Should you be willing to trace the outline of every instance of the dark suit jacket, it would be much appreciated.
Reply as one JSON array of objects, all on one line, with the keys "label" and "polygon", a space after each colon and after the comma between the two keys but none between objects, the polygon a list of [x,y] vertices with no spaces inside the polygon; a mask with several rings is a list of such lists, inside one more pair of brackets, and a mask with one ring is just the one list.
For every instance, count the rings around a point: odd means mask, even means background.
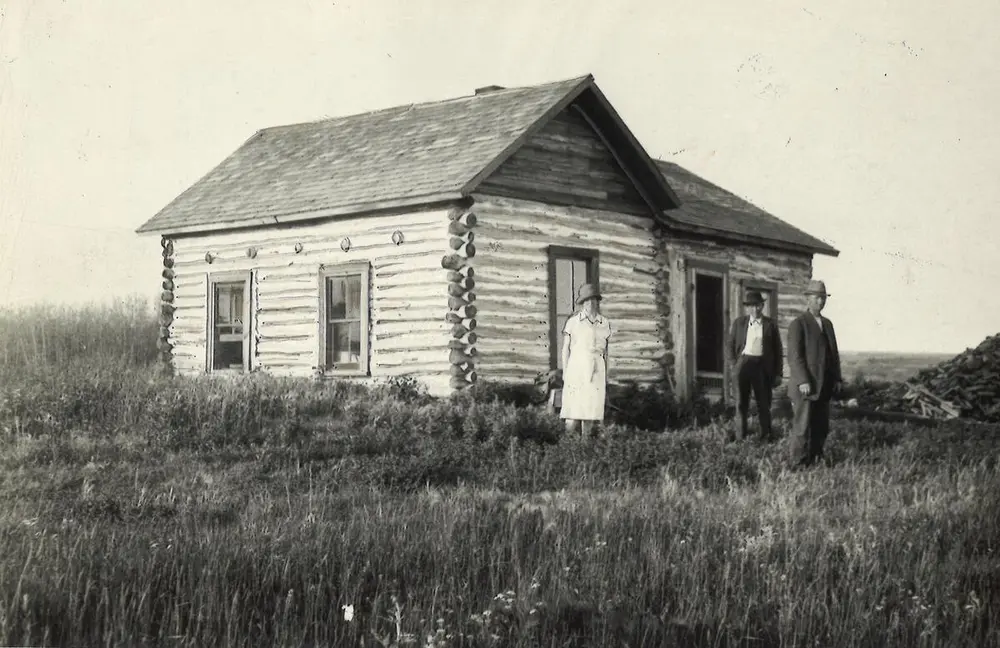
[{"label": "dark suit jacket", "polygon": [[[807,312],[797,317],[790,325],[788,333],[788,358],[791,374],[788,384],[788,395],[794,399],[799,397],[799,386],[807,382],[811,388],[810,398],[815,400],[823,390],[826,378],[832,378],[835,383],[842,381],[840,357],[833,325],[829,319],[822,316],[823,330],[811,314]],[[824,330],[830,345],[830,360],[832,364],[828,367],[823,338]]]},{"label": "dark suit jacket", "polygon": [[[773,383],[775,378],[782,376],[783,366],[783,350],[779,331],[775,322],[769,317],[761,316],[763,338],[762,361],[769,383]],[[746,336],[749,316],[744,315],[739,317],[733,322],[730,339],[731,360],[735,363],[739,361],[746,344]]]}]

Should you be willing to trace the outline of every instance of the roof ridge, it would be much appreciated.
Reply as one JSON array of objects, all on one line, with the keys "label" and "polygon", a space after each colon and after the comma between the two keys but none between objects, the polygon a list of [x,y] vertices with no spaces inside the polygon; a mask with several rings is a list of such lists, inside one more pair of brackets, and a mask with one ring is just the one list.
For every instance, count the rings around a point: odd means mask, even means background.
[{"label": "roof ridge", "polygon": [[261,134],[271,131],[312,126],[366,116],[370,116],[401,111],[407,111],[417,108],[446,105],[454,102],[490,99],[503,95],[509,95],[516,92],[535,91],[545,88],[554,88],[562,85],[574,86],[588,79],[593,79],[593,75],[589,73],[585,75],[559,80],[527,85],[516,86],[492,91],[488,93],[465,95],[433,100],[405,103],[387,107],[306,121],[286,124],[281,124],[260,128],[256,134]]}]

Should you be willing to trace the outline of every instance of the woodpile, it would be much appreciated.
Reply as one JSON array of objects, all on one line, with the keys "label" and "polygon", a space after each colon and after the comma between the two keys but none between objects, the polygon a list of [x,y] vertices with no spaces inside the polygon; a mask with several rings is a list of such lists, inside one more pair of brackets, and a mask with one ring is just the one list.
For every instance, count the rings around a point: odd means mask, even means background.
[{"label": "woodpile", "polygon": [[451,253],[444,256],[441,262],[442,267],[447,270],[447,290],[449,311],[444,317],[451,326],[452,338],[449,343],[450,351],[451,376],[450,384],[453,389],[465,389],[477,381],[475,365],[477,335],[476,331],[475,281],[472,260],[476,252],[474,241],[475,214],[466,211],[453,214],[448,230]]},{"label": "woodpile", "polygon": [[953,358],[933,367],[920,371],[916,377],[905,383],[905,391],[899,399],[898,406],[905,411],[936,419],[967,418],[989,422],[1000,422],[1000,334],[986,338],[977,348],[969,349]]}]

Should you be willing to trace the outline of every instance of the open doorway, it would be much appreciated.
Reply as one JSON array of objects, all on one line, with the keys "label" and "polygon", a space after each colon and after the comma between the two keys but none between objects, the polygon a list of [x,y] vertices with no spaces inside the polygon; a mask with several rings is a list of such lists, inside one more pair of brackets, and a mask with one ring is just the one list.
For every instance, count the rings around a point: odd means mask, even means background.
[{"label": "open doorway", "polygon": [[728,380],[726,346],[728,315],[728,272],[725,267],[689,262],[690,293],[688,338],[689,350],[689,365],[693,379],[693,386],[711,399],[724,399],[728,391]]}]

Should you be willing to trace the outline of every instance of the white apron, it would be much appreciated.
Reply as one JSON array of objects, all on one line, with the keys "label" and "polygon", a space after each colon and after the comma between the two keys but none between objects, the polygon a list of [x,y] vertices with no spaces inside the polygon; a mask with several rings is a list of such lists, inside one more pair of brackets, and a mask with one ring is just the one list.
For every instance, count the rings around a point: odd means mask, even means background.
[{"label": "white apron", "polygon": [[607,370],[605,351],[607,343],[612,333],[610,322],[600,314],[592,323],[582,311],[567,318],[563,331],[570,339],[570,349],[568,363],[563,369],[563,382],[561,418],[576,420],[604,420]]}]

